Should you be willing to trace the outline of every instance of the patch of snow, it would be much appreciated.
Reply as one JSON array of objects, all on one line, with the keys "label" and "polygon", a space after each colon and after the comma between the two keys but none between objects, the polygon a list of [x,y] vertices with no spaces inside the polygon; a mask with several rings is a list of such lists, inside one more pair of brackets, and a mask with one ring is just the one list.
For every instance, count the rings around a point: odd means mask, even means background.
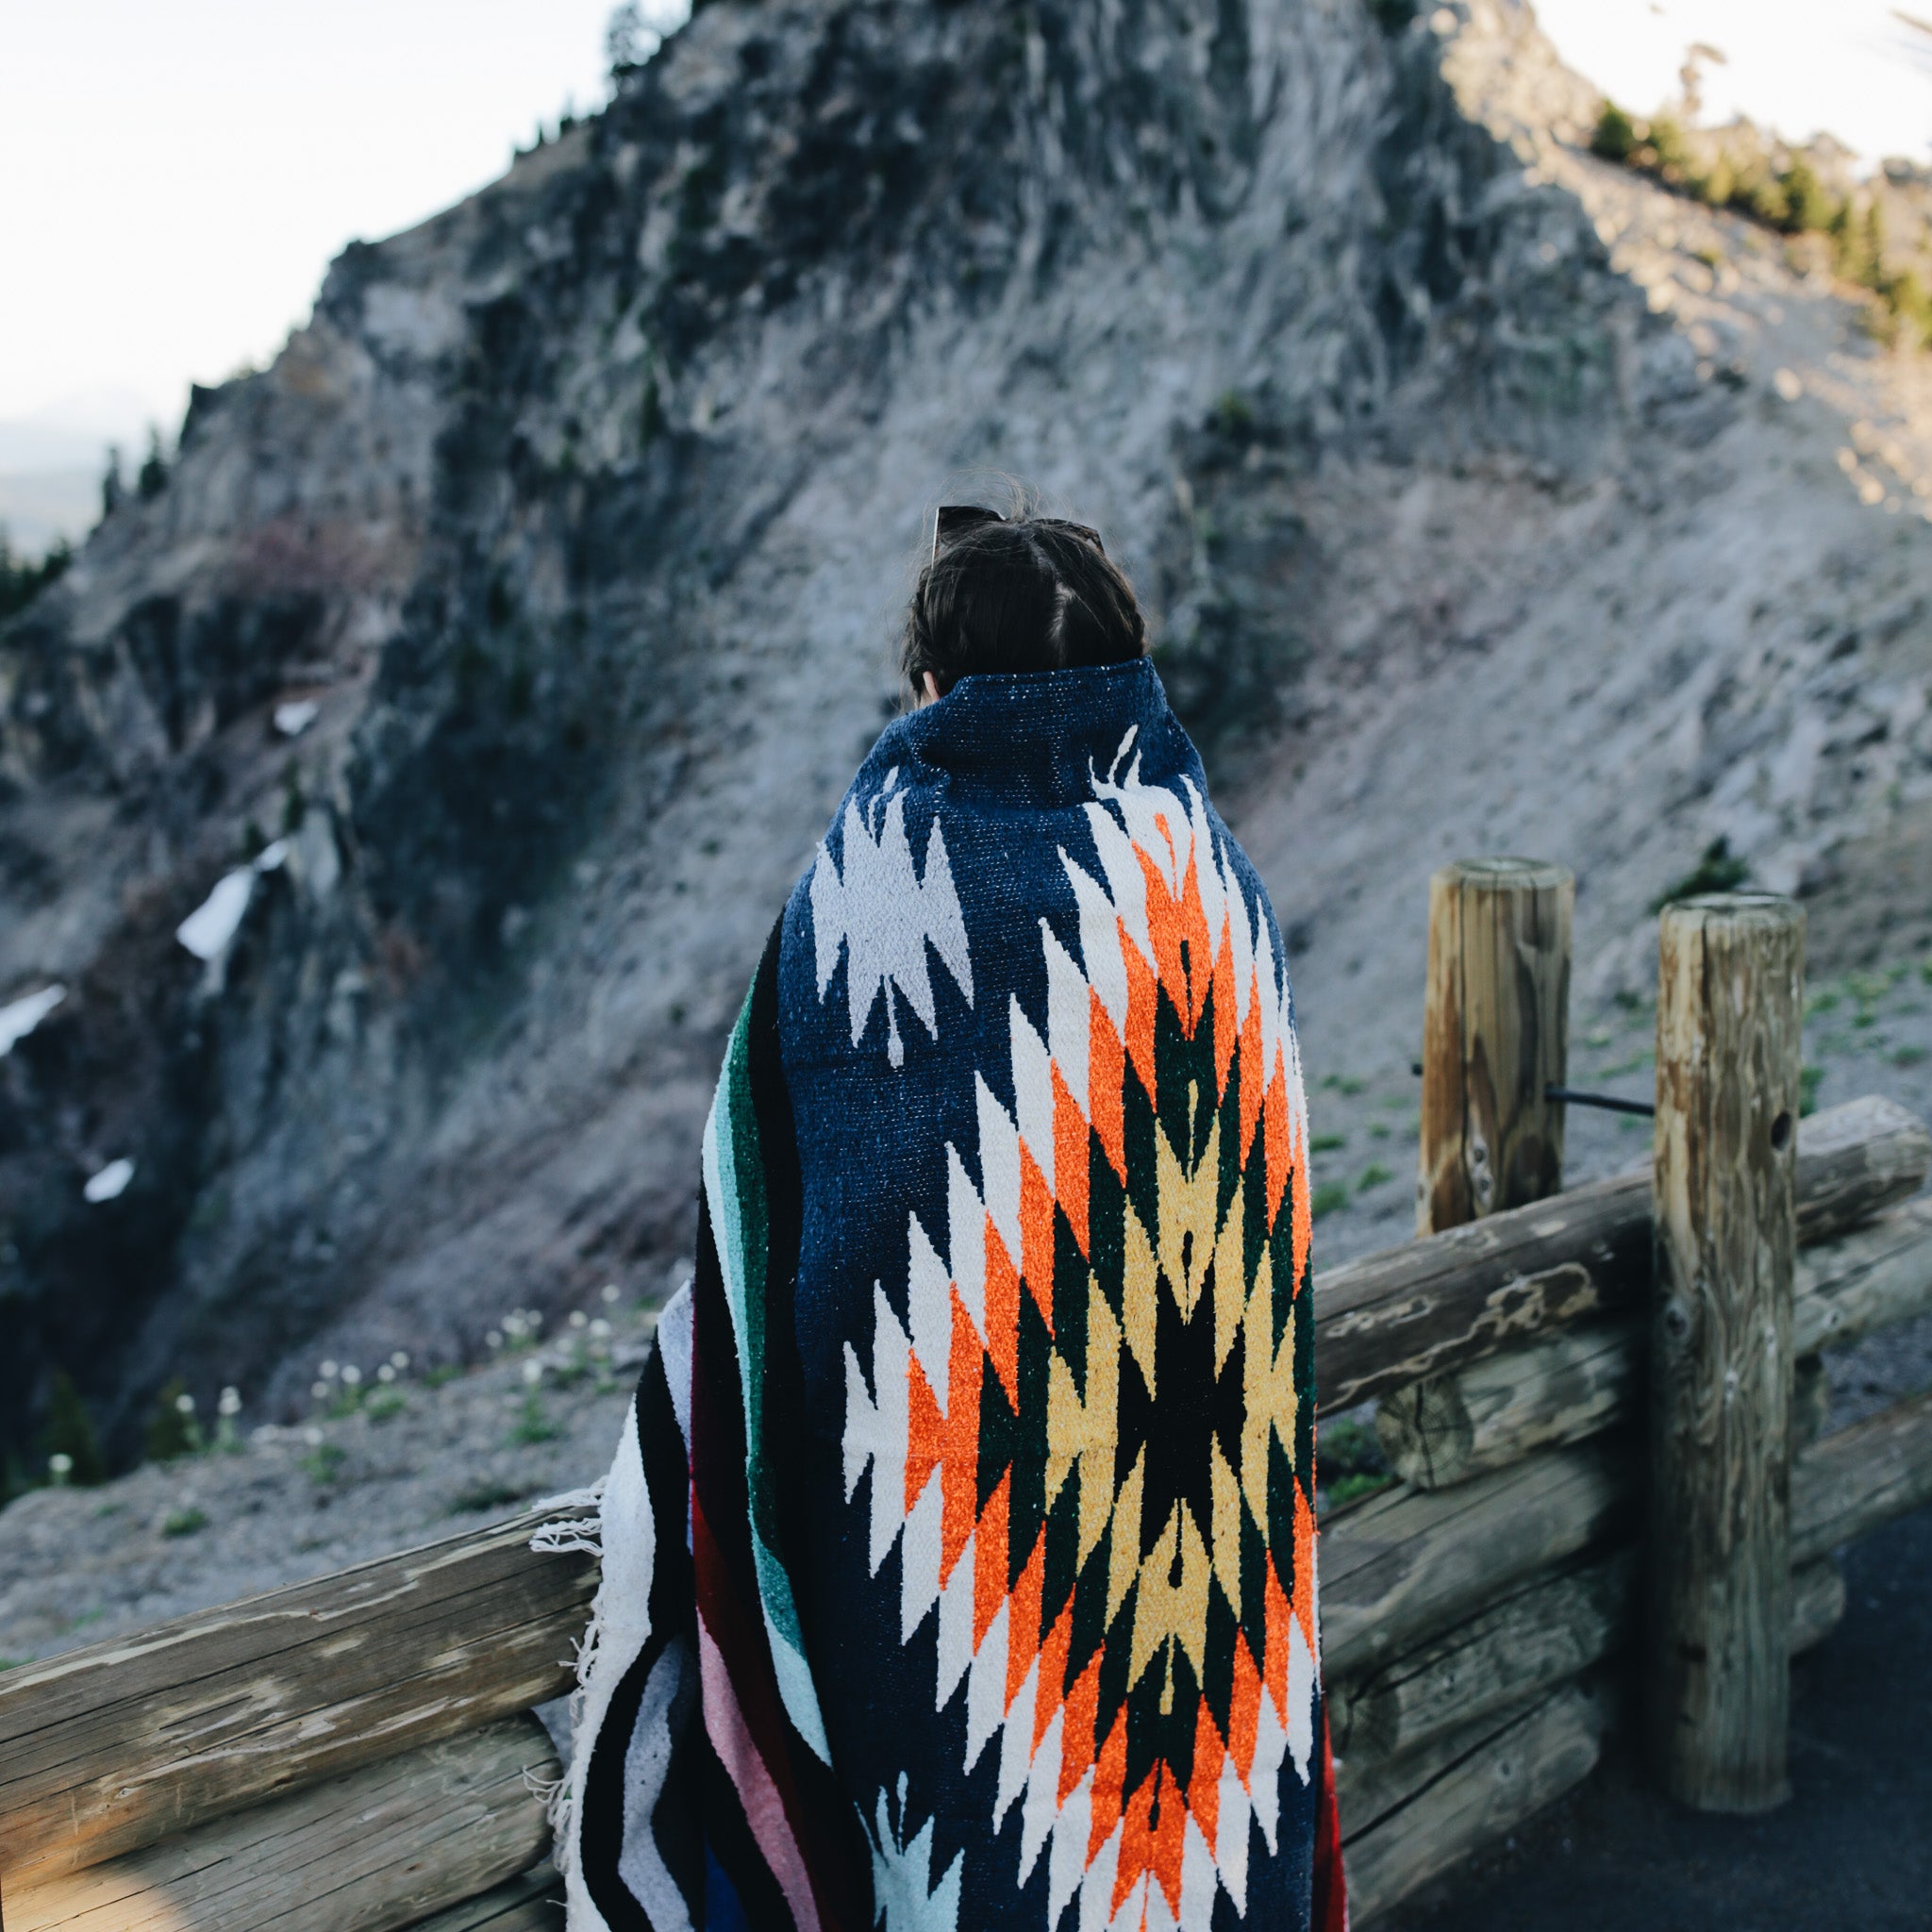
[{"label": "patch of snow", "polygon": [[96,1173],[85,1183],[84,1197],[91,1204],[105,1203],[118,1198],[130,1183],[136,1171],[136,1163],[131,1158],[122,1158],[110,1162]]},{"label": "patch of snow", "polygon": [[311,725],[319,714],[320,705],[316,700],[304,699],[286,702],[276,705],[272,715],[275,728],[281,735],[291,739],[299,736]]},{"label": "patch of snow", "polygon": [[225,956],[235,939],[253,894],[257,868],[252,865],[223,875],[202,905],[176,927],[176,939],[183,947],[203,961],[213,961]]},{"label": "patch of snow", "polygon": [[0,1058],[6,1057],[17,1041],[32,1033],[43,1018],[64,1000],[67,991],[63,984],[54,983],[40,991],[0,1007]]},{"label": "patch of snow", "polygon": [[258,874],[265,874],[279,870],[287,858],[290,849],[290,841],[284,838],[278,838],[263,848],[254,861],[254,869]]}]

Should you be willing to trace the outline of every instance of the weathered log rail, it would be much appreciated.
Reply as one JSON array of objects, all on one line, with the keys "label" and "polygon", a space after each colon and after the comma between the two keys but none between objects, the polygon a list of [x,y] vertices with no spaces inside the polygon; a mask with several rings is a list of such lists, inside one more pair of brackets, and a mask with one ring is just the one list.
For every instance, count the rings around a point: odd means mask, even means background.
[{"label": "weathered log rail", "polygon": [[[592,1557],[530,1551],[535,1514],[0,1674],[0,1911],[7,1928],[294,1925],[301,1932],[530,1932],[558,1924],[542,1807],[532,1785],[555,1772],[547,1739],[525,1712],[566,1690],[598,1573]],[[1587,1775],[1607,1728],[1633,1707],[1628,1659],[1642,1641],[1644,1308],[1652,1274],[1651,1174],[1643,1171],[1507,1208],[1334,1270],[1318,1280],[1314,1302],[1324,1407],[1380,1399],[1379,1426],[1404,1483],[1328,1517],[1322,1539],[1324,1671],[1337,1743],[1352,1893],[1359,1924]],[[1932,1139],[1915,1117],[1882,1100],[1862,1100],[1801,1124],[1793,1170],[1798,1242],[1790,1342],[1802,1366],[1791,1406],[1790,1651],[1823,1641],[1843,1611],[1843,1586],[1832,1551],[1932,1499],[1932,1392],[1814,1441],[1824,1386],[1816,1353],[1932,1308],[1932,1202],[1911,1199],[1932,1167]]]},{"label": "weathered log rail", "polygon": [[[1322,1395],[1324,1408],[1341,1409],[1460,1367],[1589,1317],[1639,1307],[1651,1277],[1651,1176],[1647,1168],[1585,1186],[1344,1264],[1321,1275],[1315,1289]],[[1917,1191],[1932,1161],[1932,1138],[1918,1119],[1891,1102],[1874,1097],[1847,1103],[1800,1124],[1797,1171],[1798,1241],[1806,1245],[1847,1232],[1882,1208]]]}]

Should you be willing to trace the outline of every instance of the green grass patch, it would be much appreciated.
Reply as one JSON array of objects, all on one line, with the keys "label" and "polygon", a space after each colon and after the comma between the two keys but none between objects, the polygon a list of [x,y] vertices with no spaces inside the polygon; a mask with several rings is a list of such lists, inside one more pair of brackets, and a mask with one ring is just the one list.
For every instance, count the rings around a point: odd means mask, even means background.
[{"label": "green grass patch", "polygon": [[1380,1162],[1374,1162],[1362,1172],[1357,1184],[1357,1192],[1364,1192],[1380,1186],[1393,1178],[1391,1171]]},{"label": "green grass patch", "polygon": [[407,1399],[399,1391],[384,1388],[366,1398],[363,1408],[372,1424],[379,1424],[390,1421],[408,1408]]},{"label": "green grass patch", "polygon": [[475,1513],[514,1505],[522,1500],[522,1490],[495,1481],[482,1479],[466,1486],[452,1497],[449,1508],[451,1514]]},{"label": "green grass patch", "polygon": [[1361,1473],[1347,1475],[1325,1487],[1331,1509],[1341,1507],[1391,1487],[1397,1479],[1391,1474],[1374,1474]]},{"label": "green grass patch", "polygon": [[1340,1133],[1324,1133],[1312,1137],[1309,1142],[1309,1152],[1317,1154],[1333,1152],[1344,1149],[1347,1144],[1347,1135]]},{"label": "green grass patch", "polygon": [[1750,880],[1749,863],[1730,852],[1727,836],[1721,836],[1707,846],[1694,866],[1668,887],[1650,904],[1650,912],[1658,913],[1669,904],[1704,894],[1734,891]]},{"label": "green grass patch", "polygon": [[557,1439],[562,1431],[546,1417],[540,1396],[533,1391],[525,1396],[510,1431],[509,1440],[512,1446],[521,1447],[534,1446]]},{"label": "green grass patch", "polygon": [[1318,1221],[1327,1215],[1346,1207],[1351,1197],[1349,1189],[1343,1182],[1324,1182],[1315,1190],[1310,1200],[1310,1217]]},{"label": "green grass patch", "polygon": [[317,1485],[326,1485],[334,1482],[340,1475],[347,1458],[347,1452],[341,1445],[325,1442],[315,1447],[302,1461],[301,1467]]},{"label": "green grass patch", "polygon": [[1365,1083],[1360,1079],[1337,1074],[1330,1074],[1322,1079],[1321,1086],[1324,1091],[1333,1091],[1348,1097],[1358,1095],[1364,1091]]},{"label": "green grass patch", "polygon": [[1317,1447],[1318,1473],[1331,1508],[1342,1507],[1391,1486],[1396,1480],[1389,1469],[1374,1429],[1350,1419],[1337,1424],[1321,1434]]},{"label": "green grass patch", "polygon": [[1895,1049],[1891,1056],[1892,1064],[1901,1068],[1908,1068],[1922,1063],[1927,1058],[1927,1049],[1918,1045],[1906,1045]]},{"label": "green grass patch", "polygon": [[1801,1068],[1800,1082],[1800,1118],[1811,1115],[1816,1110],[1818,1092],[1825,1073],[1824,1067],[1807,1065]]},{"label": "green grass patch", "polygon": [[161,1524],[161,1534],[168,1538],[180,1538],[194,1535],[207,1526],[208,1519],[206,1513],[196,1506],[170,1512]]}]

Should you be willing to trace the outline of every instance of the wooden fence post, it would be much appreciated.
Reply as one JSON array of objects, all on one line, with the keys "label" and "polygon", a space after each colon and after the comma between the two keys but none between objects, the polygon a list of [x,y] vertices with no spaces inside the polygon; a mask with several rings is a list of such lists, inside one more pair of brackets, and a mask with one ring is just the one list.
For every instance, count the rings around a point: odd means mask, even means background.
[{"label": "wooden fence post", "polygon": [[1459,860],[1431,877],[1416,1226],[1419,1236],[1452,1227],[1556,1193],[1562,1186],[1564,1105],[1545,1099],[1546,1086],[1565,1084],[1574,878],[1566,869],[1519,858]]},{"label": "wooden fence post", "polygon": [[1790,1501],[1795,1147],[1800,1091],[1804,912],[1790,899],[1717,893],[1667,907],[1660,919],[1654,1191],[1655,1289],[1651,1327],[1651,1475],[1646,1692],[1655,1761],[1666,1790],[1704,1810],[1753,1812],[1786,1798],[1790,1632]]}]

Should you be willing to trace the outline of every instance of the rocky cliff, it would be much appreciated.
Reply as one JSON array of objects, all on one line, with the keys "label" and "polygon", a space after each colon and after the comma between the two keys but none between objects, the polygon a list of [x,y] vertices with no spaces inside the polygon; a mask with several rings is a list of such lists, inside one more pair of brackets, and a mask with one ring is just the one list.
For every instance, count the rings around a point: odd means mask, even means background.
[{"label": "rocky cliff", "polygon": [[0,1434],[24,1448],[56,1365],[71,1370],[126,1453],[139,1410],[167,1375],[293,1402],[317,1354],[468,1356],[503,1307],[560,1306],[611,1276],[648,1286],[688,1243],[695,1139],[716,1055],[763,932],[894,696],[889,638],[933,503],[989,468],[1023,475],[1104,527],[1150,605],[1168,683],[1203,738],[1293,938],[1314,1067],[1405,1067],[1415,1024],[1422,876],[1449,850],[1531,847],[1579,866],[1587,999],[1641,981],[1645,901],[1715,836],[1769,881],[1833,891],[1924,863],[1930,554],[1910,486],[1928,467],[1923,372],[1864,340],[1852,304],[1733,217],[1712,216],[1585,154],[1596,97],[1557,66],[1523,7],[1481,0],[1410,15],[1403,1],[716,0],[587,122],[423,228],[345,253],[272,369],[195,397],[166,489],[117,509],[60,582],[0,635],[0,1006],[65,989],[0,1059]]}]

